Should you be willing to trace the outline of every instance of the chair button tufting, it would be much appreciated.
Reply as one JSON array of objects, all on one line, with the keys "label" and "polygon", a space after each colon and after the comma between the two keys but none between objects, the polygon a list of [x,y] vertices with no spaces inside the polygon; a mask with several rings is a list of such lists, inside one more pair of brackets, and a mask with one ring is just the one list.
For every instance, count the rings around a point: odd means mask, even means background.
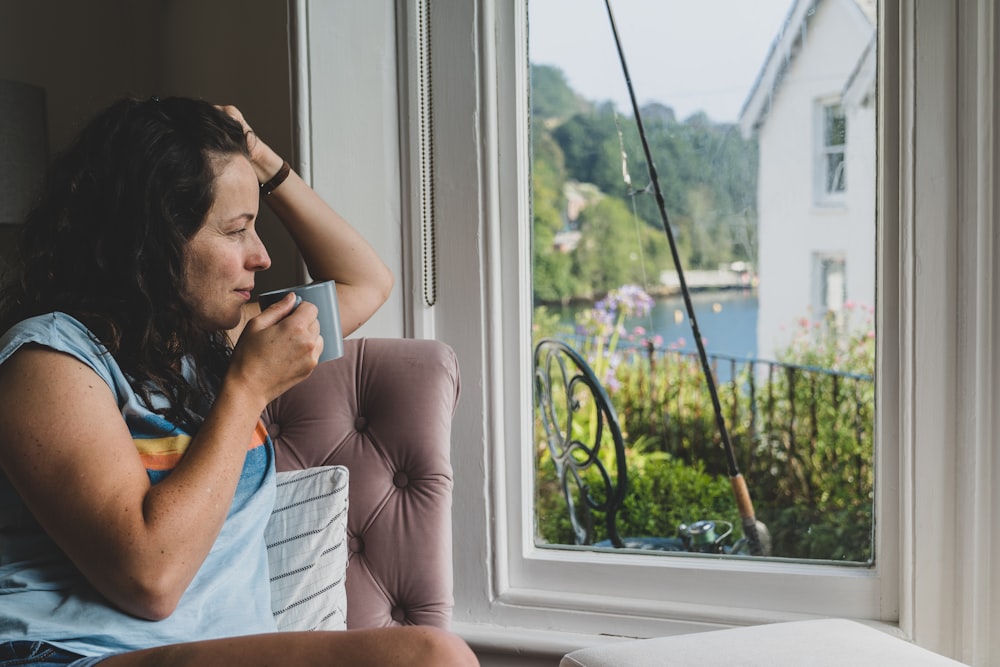
[{"label": "chair button tufting", "polygon": [[349,539],[348,547],[349,551],[354,554],[360,554],[364,552],[365,547],[364,540],[360,537],[354,536]]},{"label": "chair button tufting", "polygon": [[281,433],[281,428],[279,424],[275,422],[273,422],[267,425],[267,434],[272,440],[277,438]]},{"label": "chair button tufting", "polygon": [[394,474],[393,481],[394,485],[398,488],[405,488],[408,484],[408,477],[406,473],[402,471],[398,471]]},{"label": "chair button tufting", "polygon": [[368,425],[367,419],[363,416],[358,416],[355,420],[354,426],[357,431],[362,432],[366,430]]},{"label": "chair button tufting", "polygon": [[391,609],[391,617],[395,622],[402,623],[406,620],[406,615],[405,610],[398,606]]}]

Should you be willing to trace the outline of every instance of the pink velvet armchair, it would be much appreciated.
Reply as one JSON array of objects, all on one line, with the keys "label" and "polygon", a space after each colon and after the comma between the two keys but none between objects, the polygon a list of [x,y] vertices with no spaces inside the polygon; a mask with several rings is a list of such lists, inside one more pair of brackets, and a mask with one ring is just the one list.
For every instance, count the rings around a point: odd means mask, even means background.
[{"label": "pink velvet armchair", "polygon": [[448,627],[453,609],[452,582],[450,433],[459,393],[458,363],[452,349],[439,341],[407,339],[353,339],[346,341],[344,357],[319,365],[311,376],[270,405],[264,417],[275,445],[278,471],[325,465],[345,465],[350,471],[348,525],[349,562],[346,579],[348,628],[358,628],[413,624]]}]

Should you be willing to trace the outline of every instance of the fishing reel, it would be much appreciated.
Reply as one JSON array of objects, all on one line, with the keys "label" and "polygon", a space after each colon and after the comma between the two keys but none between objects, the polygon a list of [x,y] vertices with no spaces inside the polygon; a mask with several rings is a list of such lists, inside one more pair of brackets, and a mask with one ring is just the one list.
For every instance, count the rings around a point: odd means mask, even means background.
[{"label": "fishing reel", "polygon": [[700,520],[690,524],[681,524],[678,528],[678,534],[687,551],[693,552],[721,554],[731,552],[723,542],[733,533],[733,524],[726,521]]},{"label": "fishing reel", "polygon": [[[724,542],[733,534],[733,524],[727,521],[715,520],[699,520],[689,525],[681,524],[678,528],[678,534],[687,552],[719,554],[751,555],[749,542],[747,537],[741,537],[729,546]],[[765,524],[756,520],[757,537],[760,543],[761,551],[760,555],[769,556],[771,552],[771,540],[769,532]]]}]

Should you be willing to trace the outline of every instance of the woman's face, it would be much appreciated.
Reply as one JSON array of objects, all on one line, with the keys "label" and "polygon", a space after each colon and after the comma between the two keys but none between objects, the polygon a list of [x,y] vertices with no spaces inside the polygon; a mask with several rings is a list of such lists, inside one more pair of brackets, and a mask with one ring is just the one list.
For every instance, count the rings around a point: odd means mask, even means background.
[{"label": "woman's face", "polygon": [[255,229],[259,203],[259,185],[249,161],[241,155],[226,155],[215,158],[215,199],[201,227],[188,242],[184,254],[184,298],[198,319],[198,324],[208,330],[224,330],[239,325],[242,306],[248,302],[255,284],[255,273],[270,267],[270,259]]}]

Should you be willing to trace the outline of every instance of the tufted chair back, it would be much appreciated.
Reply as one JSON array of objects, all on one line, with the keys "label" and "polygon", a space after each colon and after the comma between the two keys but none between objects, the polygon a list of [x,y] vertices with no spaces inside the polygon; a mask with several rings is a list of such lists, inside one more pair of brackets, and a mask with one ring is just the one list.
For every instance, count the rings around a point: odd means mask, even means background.
[{"label": "tufted chair back", "polygon": [[348,533],[350,554],[346,582],[349,629],[412,624],[448,627],[453,607],[451,520],[452,474],[450,463],[450,433],[460,388],[457,359],[452,349],[440,341],[408,339],[353,339],[345,341],[344,357],[320,364],[311,376],[271,404],[264,417],[275,445],[278,471],[325,465],[346,465],[350,471]]}]

